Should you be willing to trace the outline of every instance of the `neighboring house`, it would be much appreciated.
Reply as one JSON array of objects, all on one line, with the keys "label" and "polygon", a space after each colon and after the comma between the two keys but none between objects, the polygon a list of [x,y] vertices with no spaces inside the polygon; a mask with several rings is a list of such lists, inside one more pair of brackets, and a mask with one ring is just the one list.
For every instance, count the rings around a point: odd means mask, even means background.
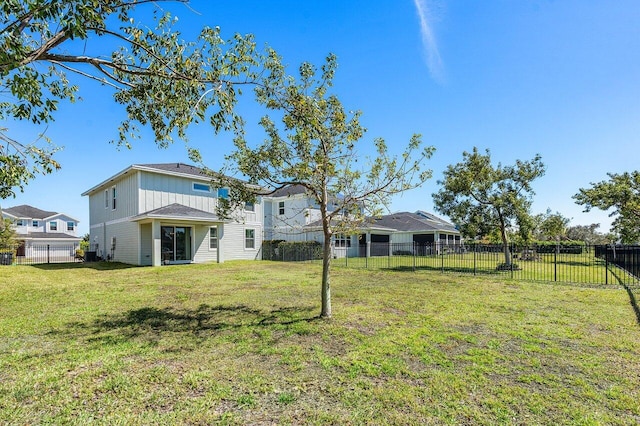
[{"label": "neighboring house", "polygon": [[[459,246],[461,242],[460,232],[450,223],[428,212],[420,211],[414,213],[404,212],[385,215],[378,218],[368,218],[355,235],[334,234],[334,257],[357,257],[386,255],[409,251],[418,254],[426,254],[439,251],[443,246]],[[268,197],[264,198],[265,210],[264,220],[265,240],[306,241],[315,241],[322,242],[324,238],[320,221],[320,212],[317,203],[306,194],[305,188],[299,185],[295,185],[275,191]],[[330,212],[333,206],[329,206]]]},{"label": "neighboring house", "polygon": [[232,215],[238,219],[231,220],[219,218],[216,211],[219,199],[228,197],[228,188],[212,188],[211,178],[205,175],[200,168],[180,163],[132,165],[81,194],[89,197],[91,247],[99,258],[113,260],[136,265],[155,265],[181,263],[221,262],[234,259],[256,259],[259,255],[263,237],[262,200],[258,199],[256,203],[246,203],[243,210]]},{"label": "neighboring house", "polygon": [[78,220],[66,214],[43,210],[27,205],[21,205],[2,209],[2,217],[10,219],[14,226],[19,244],[15,255],[30,258],[38,256],[45,250],[53,260],[57,257],[66,258],[74,255],[81,239],[77,234]]},{"label": "neighboring house", "polygon": [[[452,224],[430,213],[422,211],[418,211],[414,213],[406,212],[395,213],[375,218],[367,218],[364,224],[360,226],[355,235],[334,234],[334,257],[360,257],[383,256],[409,253],[418,255],[437,254],[444,248],[452,248],[461,246],[461,234]],[[307,239],[322,242],[323,238],[321,224],[317,222],[305,227]]]},{"label": "neighboring house", "polygon": [[[264,218],[265,240],[305,241],[309,239],[307,227],[312,224],[320,220],[321,216],[319,206],[307,193],[305,188],[300,185],[294,185],[279,189],[264,198]],[[330,204],[328,210],[333,211],[334,206]]]}]

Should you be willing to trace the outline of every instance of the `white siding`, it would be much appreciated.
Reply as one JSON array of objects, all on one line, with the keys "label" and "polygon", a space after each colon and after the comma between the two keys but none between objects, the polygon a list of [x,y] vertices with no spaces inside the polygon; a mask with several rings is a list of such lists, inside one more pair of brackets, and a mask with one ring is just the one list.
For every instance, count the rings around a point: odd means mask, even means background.
[{"label": "white siding", "polygon": [[[262,244],[262,228],[260,224],[244,224],[234,223],[232,224],[225,224],[223,236],[221,243],[224,256],[224,260],[258,260],[262,257],[260,251]],[[255,229],[255,249],[245,249],[245,229]]]},{"label": "white siding", "polygon": [[[218,253],[217,249],[210,249],[210,236],[209,231],[211,227],[216,225],[212,225],[210,226],[195,226],[193,230],[193,240],[195,244],[195,253],[193,261],[195,263],[216,262],[218,259]],[[222,232],[223,224],[217,225],[219,236]],[[220,241],[218,241],[219,245],[220,247]]]},{"label": "white siding", "polygon": [[[129,173],[112,182],[107,186],[89,196],[90,224],[93,225],[130,217],[140,213],[137,208],[137,175],[134,171]],[[116,186],[116,209],[112,209],[112,187]],[[105,208],[104,190],[109,190],[109,206]]]},{"label": "white siding", "polygon": [[[106,254],[112,256],[112,260],[125,263],[137,265],[140,264],[139,258],[140,247],[138,223],[134,222],[125,221],[112,224],[106,226]],[[111,246],[114,236],[116,240],[116,245],[115,250],[111,251]]]},{"label": "white siding", "polygon": [[144,172],[140,172],[139,204],[138,209],[140,214],[149,211],[175,203],[200,210],[214,213],[217,205],[217,199],[215,190],[209,193],[193,190],[193,182],[203,183],[199,180]]}]

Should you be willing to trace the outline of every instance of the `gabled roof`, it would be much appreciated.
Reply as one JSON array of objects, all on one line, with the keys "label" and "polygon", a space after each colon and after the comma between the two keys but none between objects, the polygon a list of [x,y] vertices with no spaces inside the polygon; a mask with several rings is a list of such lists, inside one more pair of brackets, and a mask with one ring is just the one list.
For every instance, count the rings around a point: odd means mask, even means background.
[{"label": "gabled roof", "polygon": [[305,194],[307,190],[304,186],[300,185],[289,185],[278,189],[272,193],[267,196],[272,197],[286,197],[301,194]]},{"label": "gabled roof", "polygon": [[16,218],[41,219],[43,219],[59,214],[56,212],[46,211],[33,207],[29,205],[20,205],[15,207],[5,208],[1,211],[10,215]]},{"label": "gabled roof", "polygon": [[63,233],[57,233],[35,232],[31,232],[28,234],[16,234],[16,239],[19,240],[72,240],[80,241],[83,238]]},{"label": "gabled roof", "polygon": [[458,233],[460,232],[450,223],[432,214],[423,211],[419,211],[414,213],[406,212],[395,213],[379,217],[371,220],[376,225],[392,228],[398,231],[408,232],[431,231],[442,231]]},{"label": "gabled roof", "polygon": [[173,204],[148,211],[133,217],[131,220],[136,221],[147,219],[155,219],[159,218],[164,219],[182,220],[208,222],[223,222],[224,220],[220,218],[215,214],[197,209],[182,205],[183,204],[173,203]]},{"label": "gabled roof", "polygon": [[194,176],[202,178],[210,179],[209,175],[205,174],[204,170],[195,166],[182,163],[157,163],[155,164],[141,164],[131,166],[136,167],[147,169],[151,169],[159,171],[166,172],[173,174],[185,174]]}]

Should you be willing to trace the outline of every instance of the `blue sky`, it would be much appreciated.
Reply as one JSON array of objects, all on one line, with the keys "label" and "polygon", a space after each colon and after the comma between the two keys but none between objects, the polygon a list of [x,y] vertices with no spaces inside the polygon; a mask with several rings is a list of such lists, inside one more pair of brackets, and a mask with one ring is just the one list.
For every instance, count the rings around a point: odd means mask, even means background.
[{"label": "blue sky", "polygon": [[[544,1],[540,0],[468,1],[388,0],[323,1],[315,0],[241,1],[192,0],[189,8],[179,5],[171,6],[188,40],[202,25],[220,26],[226,38],[236,32],[254,34],[259,46],[267,44],[278,50],[293,73],[302,60],[320,64],[330,51],[338,55],[339,65],[334,90],[347,109],[363,111],[361,122],[368,130],[362,145],[382,136],[394,152],[401,152],[413,133],[421,133],[425,144],[436,146],[436,152],[428,164],[435,176],[422,187],[395,198],[390,211],[433,210],[432,195],[446,165],[460,161],[465,150],[490,148],[494,161],[509,164],[541,154],[548,173],[535,182],[534,214],[550,208],[572,219],[572,224],[602,223],[602,231],[607,231],[611,221],[605,212],[583,213],[571,198],[580,188],[607,178],[605,174],[636,170],[640,152],[640,4],[636,1]],[[114,139],[124,110],[113,102],[111,90],[78,80],[82,102],[62,105],[56,120],[46,128],[46,135],[65,149],[56,156],[63,168],[54,174],[36,177],[18,197],[1,201],[4,208],[26,203],[43,209],[64,212],[80,220],[79,233],[88,232],[88,199],[79,194],[131,164],[163,162],[188,162],[183,143],[178,142],[168,149],[157,149],[149,137],[133,142],[133,150],[118,150],[107,141]],[[201,149],[206,163],[214,169],[222,166],[222,158],[232,148],[230,135],[214,135],[210,128],[202,124],[190,130],[190,144]],[[43,130],[24,123],[8,123],[13,137],[22,141],[32,140]],[[249,137],[263,139],[250,107],[246,107]]]}]

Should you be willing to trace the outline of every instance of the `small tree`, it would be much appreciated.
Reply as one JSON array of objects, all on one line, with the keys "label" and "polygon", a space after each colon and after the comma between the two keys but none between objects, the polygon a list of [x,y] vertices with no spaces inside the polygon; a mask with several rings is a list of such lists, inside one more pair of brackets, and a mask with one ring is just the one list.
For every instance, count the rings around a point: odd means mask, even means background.
[{"label": "small tree", "polygon": [[[241,131],[235,139],[235,150],[228,158],[228,164],[222,175],[240,174],[247,177],[250,183],[275,190],[291,185],[302,185],[319,207],[323,237],[322,300],[321,317],[328,317],[332,315],[330,287],[331,243],[333,234],[353,232],[362,223],[366,214],[379,214],[382,207],[388,204],[392,195],[419,186],[432,175],[430,171],[422,169],[422,163],[432,155],[433,147],[420,149],[421,139],[417,134],[413,136],[401,158],[389,156],[384,139],[374,139],[372,157],[362,157],[358,152],[359,144],[365,132],[359,121],[361,112],[347,113],[336,95],[329,94],[337,64],[335,55],[329,55],[320,72],[310,62],[300,65],[298,79],[286,75],[279,57],[272,52],[267,67],[270,73],[264,86],[255,88],[258,102],[279,116],[280,126],[268,114],[259,121],[268,137],[261,145],[253,147],[248,144]],[[231,186],[229,207],[260,194],[257,189],[234,180],[216,183]]]},{"label": "small tree", "polygon": [[[118,128],[117,144],[129,147],[131,139],[138,136],[137,124],[152,128],[157,146],[165,147],[172,142],[175,135],[186,141],[186,129],[191,123],[208,120],[217,131],[236,127],[240,122],[233,112],[239,87],[253,82],[257,77],[254,66],[258,65],[253,37],[237,35],[228,41],[222,39],[219,28],[204,27],[194,42],[184,42],[174,25],[178,20],[157,6],[159,2],[187,3],[188,0],[11,0],[0,2],[0,90],[4,93],[0,103],[0,120],[26,120],[38,125],[53,122],[59,102],[63,100],[75,102],[79,87],[67,78],[73,76],[86,80],[93,80],[112,89],[115,102],[124,106],[128,116]],[[53,157],[57,148],[49,144],[38,144],[33,141],[18,141],[9,137],[9,128],[0,128],[0,200],[16,194],[37,173],[48,173],[61,167]],[[155,25],[144,25],[134,19],[134,13],[146,5],[151,4]],[[120,47],[110,52],[111,45]]]},{"label": "small tree", "polygon": [[16,242],[15,238],[16,232],[14,228],[11,220],[3,217],[0,221],[0,248],[13,248]]},{"label": "small tree", "polygon": [[509,247],[508,230],[511,224],[524,231],[530,224],[530,215],[531,197],[534,193],[531,186],[532,181],[544,174],[545,168],[538,154],[530,161],[516,160],[515,166],[492,165],[489,150],[481,155],[475,147],[472,152],[463,152],[463,161],[453,165],[449,165],[445,171],[443,180],[437,181],[443,187],[433,195],[436,210],[450,217],[460,228],[463,235],[471,238],[490,234],[492,230],[499,229],[506,266],[511,266],[511,255]]},{"label": "small tree", "polygon": [[613,230],[620,234],[623,243],[633,244],[640,242],[640,171],[618,174],[608,173],[609,180],[591,184],[591,188],[579,188],[579,193],[573,196],[577,204],[585,206],[585,213],[595,207],[605,211],[611,209],[610,217],[616,217],[612,224]]}]

